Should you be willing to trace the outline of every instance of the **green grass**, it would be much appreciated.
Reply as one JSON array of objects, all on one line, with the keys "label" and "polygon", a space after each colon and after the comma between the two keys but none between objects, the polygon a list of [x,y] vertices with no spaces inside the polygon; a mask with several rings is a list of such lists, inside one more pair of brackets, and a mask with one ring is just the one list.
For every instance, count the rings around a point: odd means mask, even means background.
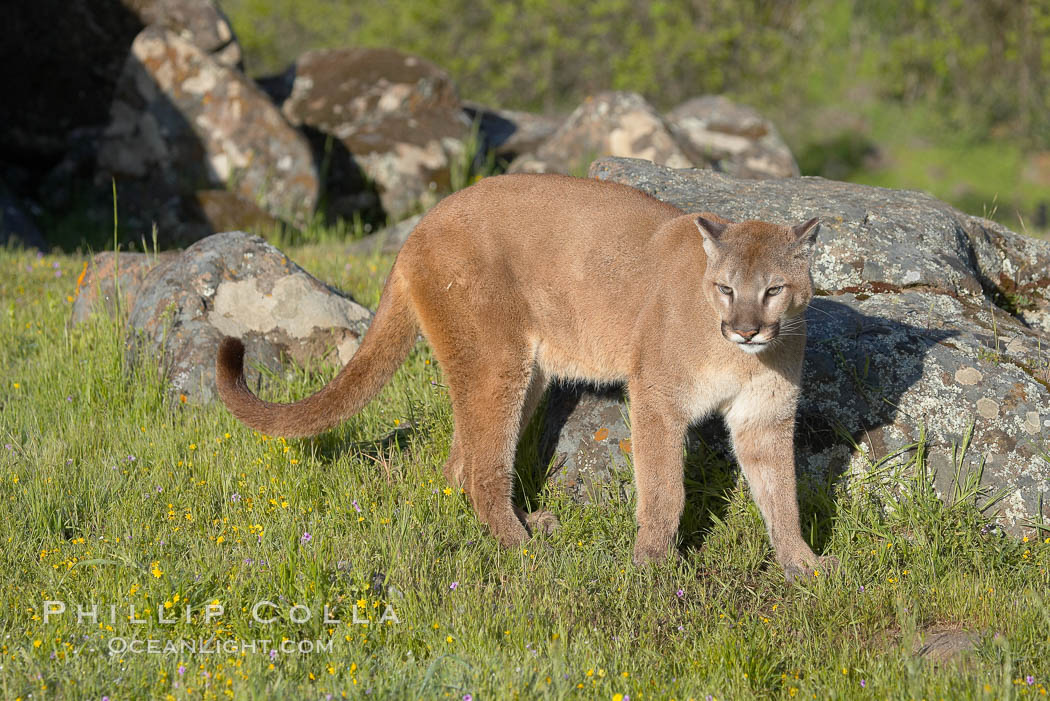
[{"label": "green grass", "polygon": [[1036,174],[1035,158],[1039,156],[1017,138],[989,137],[958,131],[931,104],[919,103],[904,106],[884,101],[863,100],[854,106],[838,105],[839,112],[854,111],[865,124],[863,128],[852,125],[836,131],[818,123],[810,124],[810,130],[792,134],[796,156],[804,173],[876,186],[924,191],[969,214],[993,219],[1014,230],[1038,237],[1047,237],[1050,229],[1036,225],[1034,219],[1039,205],[1050,206],[1048,184]]},{"label": "green grass", "polygon": [[[169,406],[154,366],[125,364],[119,325],[102,318],[72,330],[65,325],[82,258],[0,251],[0,371],[0,604],[0,698],[143,698],[391,698],[678,698],[1011,698],[1044,696],[1050,683],[1050,532],[1020,542],[989,530],[971,495],[949,506],[934,499],[922,470],[855,479],[849,491],[818,483],[800,487],[807,536],[843,561],[841,570],[789,587],[773,562],[764,527],[736,473],[716,457],[693,458],[688,475],[691,510],[683,525],[684,558],[642,570],[630,565],[634,504],[617,496],[602,505],[578,505],[548,486],[536,496],[561,519],[562,529],[515,552],[501,551],[480,525],[462,494],[449,490],[440,473],[452,432],[448,399],[427,346],[420,344],[376,402],[336,431],[306,442],[267,439],[241,426],[222,407]],[[373,307],[391,259],[345,260],[336,244],[318,244],[288,251],[307,269]],[[322,641],[332,651],[269,655],[262,652],[108,654],[113,640]],[[948,628],[975,631],[977,650],[957,663],[935,664],[915,658],[911,650],[923,631]],[[325,383],[334,368],[299,369],[271,384],[270,398],[297,398]],[[253,625],[251,607],[258,601],[276,602],[276,621]],[[76,621],[75,608],[99,604],[99,622]],[[48,600],[66,602],[66,613],[43,620]],[[223,616],[207,622],[205,607],[215,600],[225,608]],[[414,428],[399,441],[381,440],[409,422]],[[378,622],[389,605],[399,622]],[[341,623],[323,622],[326,603]],[[145,624],[127,621],[131,604]],[[160,623],[158,606],[178,622]]]}]

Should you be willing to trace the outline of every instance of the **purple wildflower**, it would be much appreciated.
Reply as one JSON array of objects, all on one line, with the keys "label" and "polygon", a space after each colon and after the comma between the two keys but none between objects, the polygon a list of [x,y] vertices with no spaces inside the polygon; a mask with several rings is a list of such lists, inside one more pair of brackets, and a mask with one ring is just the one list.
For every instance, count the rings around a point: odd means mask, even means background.
[{"label": "purple wildflower", "polygon": [[458,581],[454,581],[449,585],[450,590],[456,590],[458,586]]},{"label": "purple wildflower", "polygon": [[309,543],[312,539],[312,535],[308,532],[304,531],[300,539],[302,544]]},{"label": "purple wildflower", "polygon": [[352,506],[356,512],[361,512],[361,508],[358,503],[356,499],[352,499]]},{"label": "purple wildflower", "polygon": [[1034,676],[1030,675],[1027,675],[1025,679],[1026,683],[1030,686],[1034,684],[1035,680]]},{"label": "purple wildflower", "polygon": [[866,688],[866,680],[862,679],[861,678],[860,683],[861,688]]},{"label": "purple wildflower", "polygon": [[684,590],[681,588],[679,588],[676,593],[676,594],[678,598],[682,598],[684,595]]},{"label": "purple wildflower", "polygon": [[185,673],[186,669],[185,665],[180,665],[177,671],[179,675],[183,675]]}]

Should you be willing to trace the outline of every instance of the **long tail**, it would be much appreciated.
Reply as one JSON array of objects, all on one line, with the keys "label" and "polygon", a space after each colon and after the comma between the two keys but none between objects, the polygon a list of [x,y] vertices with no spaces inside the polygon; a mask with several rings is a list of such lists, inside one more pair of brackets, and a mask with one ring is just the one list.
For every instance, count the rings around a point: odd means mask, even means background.
[{"label": "long tail", "polygon": [[220,345],[216,362],[216,378],[219,395],[230,411],[249,427],[271,436],[296,437],[315,435],[336,426],[364,407],[391,378],[415,343],[419,326],[409,300],[405,282],[395,267],[387,282],[374,318],[358,350],[332,381],[312,396],[293,403],[272,403],[261,400],[247,387],[243,373],[244,346],[239,339],[225,336]]}]

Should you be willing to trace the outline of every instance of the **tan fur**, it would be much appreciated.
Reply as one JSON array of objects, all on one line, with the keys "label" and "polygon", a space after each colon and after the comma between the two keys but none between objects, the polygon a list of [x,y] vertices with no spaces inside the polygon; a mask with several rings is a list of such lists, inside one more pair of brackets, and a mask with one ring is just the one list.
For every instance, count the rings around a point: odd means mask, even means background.
[{"label": "tan fur", "polygon": [[356,355],[330,384],[312,397],[285,406],[261,402],[247,388],[242,377],[243,347],[234,339],[223,340],[217,362],[218,391],[230,410],[249,426],[271,435],[300,436],[324,431],[359,410],[376,394],[410,350],[418,329],[428,339],[444,373],[453,406],[454,434],[444,475],[466,490],[478,515],[505,547],[520,545],[528,536],[528,527],[550,529],[557,523],[545,511],[527,516],[511,505],[513,455],[520,434],[552,378],[626,383],[629,392],[639,529],[633,560],[640,564],[664,557],[673,543],[684,503],[682,445],[688,425],[715,411],[725,414],[738,458],[769,530],[776,556],[790,578],[819,562],[801,536],[795,485],[793,431],[805,337],[804,310],[813,293],[808,264],[816,220],[793,228],[752,221],[734,224],[710,214],[690,215],[627,186],[553,175],[510,175],[488,178],[443,200],[422,219],[396,259],[373,323]]}]

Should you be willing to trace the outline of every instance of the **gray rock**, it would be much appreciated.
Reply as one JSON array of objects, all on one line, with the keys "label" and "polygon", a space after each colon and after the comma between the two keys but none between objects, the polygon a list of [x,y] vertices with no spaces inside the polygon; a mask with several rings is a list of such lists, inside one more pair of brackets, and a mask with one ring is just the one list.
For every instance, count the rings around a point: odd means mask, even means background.
[{"label": "gray rock", "polygon": [[134,38],[147,25],[154,24],[168,28],[218,62],[231,66],[239,64],[241,50],[226,19],[213,0],[39,0],[32,2],[5,3],[0,32],[0,62],[5,67],[4,98],[0,103],[0,162],[22,164],[28,173],[27,183],[6,183],[22,196],[44,203],[52,214],[82,217],[85,207],[93,208],[89,219],[104,222],[109,182],[92,187],[100,134],[110,119],[110,108]]},{"label": "gray rock", "polygon": [[[362,206],[356,193],[372,184],[376,189],[385,214],[394,220],[401,219],[422,201],[424,207],[434,203],[439,192],[449,191],[455,159],[463,157],[470,127],[450,76],[442,70],[420,58],[389,49],[357,48],[309,51],[297,60],[291,93],[281,107],[290,121],[315,133],[314,148],[322,152],[330,170],[327,176],[329,202],[339,215],[350,216],[350,208]],[[350,195],[348,206],[339,208],[339,199]]]},{"label": "gray rock", "polygon": [[252,384],[260,379],[253,366],[257,363],[275,372],[280,370],[285,356],[301,364],[318,361],[333,347],[336,353],[329,359],[339,365],[345,364],[356,350],[371,319],[371,312],[312,277],[263,239],[241,232],[229,232],[210,236],[187,248],[181,255],[152,269],[142,281],[129,315],[130,349],[134,356],[145,352],[162,358],[172,396],[203,403],[215,398],[214,363],[219,340],[226,335],[242,338],[247,350],[247,379]]},{"label": "gray rock", "polygon": [[931,663],[938,664],[957,661],[975,651],[981,636],[975,633],[963,630],[945,629],[930,629],[920,633],[914,642],[912,652],[913,656]]},{"label": "gray rock", "polygon": [[155,25],[164,27],[193,43],[220,63],[235,68],[241,68],[243,53],[228,19],[218,6],[210,0],[123,0],[126,5],[135,12],[145,26]]},{"label": "gray rock", "polygon": [[213,190],[200,190],[194,193],[193,197],[204,220],[207,221],[213,231],[230,231],[242,229],[261,234],[270,234],[280,228],[291,228],[287,224],[264,210],[254,201],[234,192],[215,189]]},{"label": "gray rock", "polygon": [[694,164],[678,143],[664,119],[641,95],[629,92],[605,92],[586,99],[534,153],[520,156],[509,167],[510,172],[548,172],[571,173],[583,167],[598,156],[614,156],[640,158],[677,168],[690,167]]},{"label": "gray rock", "polygon": [[580,502],[601,501],[620,489],[625,481],[618,476],[629,468],[625,457],[631,452],[630,433],[626,420],[627,412],[622,402],[623,388],[600,389],[556,384],[550,390],[545,410],[543,426],[539,442],[539,460],[545,466],[550,465],[549,477]]},{"label": "gray rock", "polygon": [[[1008,279],[1032,296],[1048,294],[1048,286],[1031,267],[1050,259],[1050,244],[1026,239],[990,222],[969,217],[926,195],[807,178],[764,181],[739,180],[708,171],[675,171],[640,161],[609,159],[594,163],[591,175],[634,185],[689,211],[711,211],[733,218],[761,218],[784,223],[819,215],[828,224],[821,229],[816,277],[823,288],[807,312],[808,338],[797,433],[797,465],[803,478],[844,483],[869,474],[873,461],[896,454],[887,466],[903,465],[915,455],[914,444],[925,435],[926,462],[937,492],[948,500],[957,492],[956,475],[979,474],[986,495],[1003,494],[990,511],[1009,533],[1020,534],[1037,515],[1042,499],[1043,519],[1050,519],[1050,459],[1050,336],[1025,322],[1025,315],[993,304],[1003,296],[992,280]],[[563,389],[556,389],[544,432],[548,447],[555,436],[557,447],[540,455],[553,458],[561,479],[571,483],[575,474],[587,473],[590,483],[618,485],[616,459],[595,459],[594,434],[604,424],[613,439],[628,435],[618,395],[588,398],[566,412]],[[720,418],[697,428],[705,443],[729,454]],[[923,283],[911,284],[915,272]],[[958,451],[969,440],[967,453]]]},{"label": "gray rock", "polygon": [[76,129],[104,126],[108,119],[110,104],[133,39],[148,24],[164,26],[226,65],[239,65],[241,51],[227,19],[212,0],[39,0],[6,4],[0,31],[0,58],[5,69],[5,93],[0,105],[0,155],[7,151],[34,156],[41,161],[62,157],[68,148],[70,135]]},{"label": "gray rock", "polygon": [[667,114],[666,118],[681,145],[695,164],[708,163],[715,169],[737,177],[753,178],[796,177],[800,175],[798,166],[790,150],[772,123],[750,107],[739,105],[720,95],[706,95],[689,100]]},{"label": "gray rock", "polygon": [[106,251],[95,255],[84,267],[77,281],[70,321],[71,326],[85,322],[94,314],[104,314],[113,317],[120,313],[126,315],[132,307],[139,288],[145,275],[160,263],[166,262],[177,256],[177,252],[162,252],[158,254],[119,252]]},{"label": "gray rock", "polygon": [[136,37],[119,82],[108,125],[99,152],[100,178],[106,182],[114,176],[129,228],[147,230],[156,221],[163,244],[192,241],[215,230],[210,222],[192,216],[201,210],[195,195],[201,189],[226,188],[255,203],[271,215],[303,224],[312,214],[318,195],[318,181],[309,144],[282,116],[263,93],[242,74],[216,61],[193,44],[170,31],[156,26],[145,29]]}]

